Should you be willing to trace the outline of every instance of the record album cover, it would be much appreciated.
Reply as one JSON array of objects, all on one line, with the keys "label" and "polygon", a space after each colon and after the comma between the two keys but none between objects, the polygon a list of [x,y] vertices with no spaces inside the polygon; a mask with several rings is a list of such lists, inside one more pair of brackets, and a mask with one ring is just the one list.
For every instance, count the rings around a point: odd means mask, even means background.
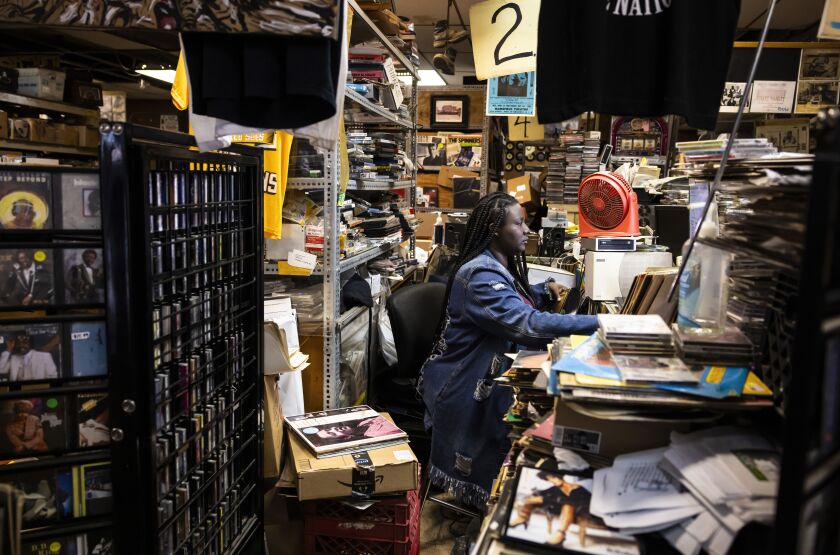
[{"label": "record album cover", "polygon": [[78,536],[65,536],[54,538],[22,542],[22,549],[21,553],[24,555],[78,555],[88,553],[85,551],[79,551],[77,548]]},{"label": "record album cover", "polygon": [[79,502],[76,516],[96,516],[110,513],[113,509],[113,492],[110,463],[93,463],[86,465],[81,465],[78,469],[78,482]]},{"label": "record album cover", "polygon": [[113,539],[111,532],[107,530],[100,529],[83,534],[78,537],[78,555],[113,555],[115,551]]},{"label": "record album cover", "polygon": [[48,249],[0,249],[0,306],[32,306],[53,304],[55,300],[54,262],[53,251]]},{"label": "record album cover", "polygon": [[284,417],[289,428],[317,455],[389,442],[406,438],[406,433],[390,422],[376,411],[367,406],[358,406]]},{"label": "record album cover", "polygon": [[78,447],[89,447],[107,445],[110,441],[110,434],[108,405],[109,401],[107,393],[79,393],[76,399],[76,413],[78,425]]},{"label": "record album cover", "polygon": [[99,177],[97,173],[73,173],[61,173],[61,207],[61,229],[101,229],[101,207]]},{"label": "record album cover", "polygon": [[67,448],[67,431],[65,398],[58,396],[52,397],[35,397],[0,401],[0,422],[2,422],[2,434],[0,434],[0,454],[17,455],[41,453]]},{"label": "record album cover", "polygon": [[69,372],[71,376],[76,377],[103,376],[107,375],[107,351],[105,322],[76,322],[69,325],[70,351],[70,364]]},{"label": "record album cover", "polygon": [[105,289],[102,249],[65,249],[63,253],[63,267],[65,300],[66,304],[80,304],[101,303],[105,301]]},{"label": "record album cover", "polygon": [[0,382],[19,382],[55,379],[61,376],[61,325],[56,323],[9,326],[0,326]]},{"label": "record album cover", "polygon": [[51,184],[51,174],[46,172],[0,169],[0,229],[13,230],[30,230],[49,229],[53,228]]},{"label": "record album cover", "polygon": [[28,528],[53,522],[73,516],[73,484],[70,469],[50,469],[30,471],[4,480],[24,492],[23,524],[24,528]]}]

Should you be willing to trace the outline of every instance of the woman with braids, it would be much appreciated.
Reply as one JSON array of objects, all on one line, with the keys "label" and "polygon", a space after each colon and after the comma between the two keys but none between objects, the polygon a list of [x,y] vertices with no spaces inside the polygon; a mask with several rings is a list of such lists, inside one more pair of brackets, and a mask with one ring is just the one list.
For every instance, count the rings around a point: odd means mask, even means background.
[{"label": "woman with braids", "polygon": [[457,262],[449,279],[446,295],[447,303],[442,314],[435,346],[421,371],[420,389],[426,408],[426,427],[432,429],[432,446],[428,474],[433,483],[455,494],[461,502],[482,509],[509,445],[502,417],[513,403],[510,388],[494,387],[494,379],[509,367],[511,361],[503,355],[521,348],[543,349],[557,336],[593,332],[597,327],[596,316],[562,315],[541,311],[559,291],[559,285],[551,282],[529,287],[524,253],[529,229],[523,222],[523,210],[514,198],[504,193],[492,193],[481,199],[470,216]]}]

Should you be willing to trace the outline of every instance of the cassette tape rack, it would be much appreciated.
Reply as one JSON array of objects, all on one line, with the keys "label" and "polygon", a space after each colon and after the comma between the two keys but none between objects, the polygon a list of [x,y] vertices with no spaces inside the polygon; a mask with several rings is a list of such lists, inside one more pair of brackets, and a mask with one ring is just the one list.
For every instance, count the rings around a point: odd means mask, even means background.
[{"label": "cassette tape rack", "polygon": [[258,150],[235,146],[228,152],[202,154],[190,149],[194,140],[186,135],[118,123],[101,125],[101,165],[104,205],[111,208],[104,222],[106,252],[110,257],[111,277],[108,281],[109,358],[119,374],[111,383],[114,503],[124,514],[115,522],[118,553],[197,554],[243,553],[262,540],[260,421],[262,350],[262,217],[261,210],[262,156]]},{"label": "cassette tape rack", "polygon": [[[110,451],[107,418],[109,380],[105,357],[105,291],[103,275],[103,233],[99,212],[99,170],[24,166],[0,166],[0,205],[4,215],[0,233],[0,418],[3,427],[0,443],[0,485],[16,490],[25,496],[20,524],[23,552],[90,553],[97,545],[106,546],[113,543],[113,518],[110,495]],[[77,277],[86,256],[94,279],[84,287]],[[0,549],[4,554],[9,542],[16,538],[5,538]],[[11,519],[12,509],[6,505],[5,524]],[[53,546],[54,551],[37,551]]]}]

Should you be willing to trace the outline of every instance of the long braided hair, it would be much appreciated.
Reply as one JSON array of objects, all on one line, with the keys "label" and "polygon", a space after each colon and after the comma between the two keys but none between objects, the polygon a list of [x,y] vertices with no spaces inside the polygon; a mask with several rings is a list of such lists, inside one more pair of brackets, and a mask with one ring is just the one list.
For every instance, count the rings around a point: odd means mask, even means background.
[{"label": "long braided hair", "polygon": [[[495,235],[504,225],[508,208],[512,206],[518,206],[516,199],[507,193],[495,192],[482,197],[473,210],[467,222],[458,257],[449,277],[444,298],[445,302],[441,314],[436,335],[435,346],[439,343],[445,330],[449,296],[457,273],[462,266],[476,257],[489,247]],[[519,293],[529,299],[533,305],[537,304],[530,291],[527,279],[528,271],[526,259],[523,254],[518,253],[508,258],[508,268],[520,289]]]}]

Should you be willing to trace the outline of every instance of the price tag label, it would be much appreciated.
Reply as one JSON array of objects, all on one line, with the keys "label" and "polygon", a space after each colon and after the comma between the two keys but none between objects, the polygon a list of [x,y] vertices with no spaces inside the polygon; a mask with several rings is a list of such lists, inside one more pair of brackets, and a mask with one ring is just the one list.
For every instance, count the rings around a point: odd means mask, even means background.
[{"label": "price tag label", "polygon": [[508,141],[535,141],[544,139],[544,126],[537,122],[537,117],[515,116],[508,116]]},{"label": "price tag label", "polygon": [[470,22],[476,77],[481,80],[506,75],[536,71],[537,40],[540,0],[488,0],[470,6]]}]

